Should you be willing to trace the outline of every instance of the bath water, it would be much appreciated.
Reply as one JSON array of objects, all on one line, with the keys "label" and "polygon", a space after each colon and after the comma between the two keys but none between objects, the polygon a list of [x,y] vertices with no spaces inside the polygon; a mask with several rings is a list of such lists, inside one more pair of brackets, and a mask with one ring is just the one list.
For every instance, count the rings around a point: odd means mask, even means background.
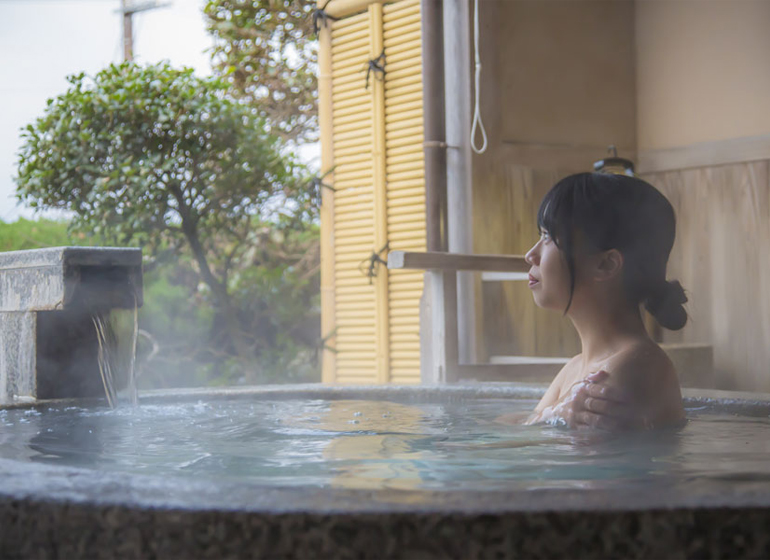
[{"label": "bath water", "polygon": [[423,403],[356,400],[273,400],[240,399],[189,403],[149,404],[114,409],[65,407],[0,410],[0,457],[12,459],[125,473],[237,480],[280,486],[308,486],[376,489],[387,488],[443,490],[447,489],[612,488],[619,484],[699,484],[726,481],[770,482],[770,418],[735,416],[704,408],[688,410],[689,424],[676,431],[611,435],[607,433],[572,431],[550,426],[503,425],[494,421],[499,415],[532,410],[536,401],[500,399],[468,399]]}]

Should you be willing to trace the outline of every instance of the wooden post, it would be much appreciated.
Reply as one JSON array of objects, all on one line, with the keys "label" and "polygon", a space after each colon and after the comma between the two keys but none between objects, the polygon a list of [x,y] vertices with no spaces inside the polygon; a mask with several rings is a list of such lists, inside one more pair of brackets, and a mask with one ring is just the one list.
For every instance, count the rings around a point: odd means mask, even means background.
[{"label": "wooden post", "polygon": [[425,329],[421,323],[421,348],[426,347],[421,362],[421,383],[426,384],[439,384],[458,380],[458,335],[457,312],[457,273],[453,270],[429,270],[425,275],[425,283],[432,296],[431,302],[424,310],[429,327]]},{"label": "wooden post", "polygon": [[[427,270],[425,277],[425,291],[431,295],[421,310],[420,342],[421,346],[421,382],[428,384],[455,382],[470,375],[477,379],[498,380],[506,379],[506,367],[479,367],[470,362],[459,359],[457,277],[457,270],[488,271],[510,273],[524,273],[530,268],[522,255],[468,255],[438,252],[416,252],[392,251],[388,256],[389,269],[412,270]],[[550,374],[554,367],[549,364],[545,366],[546,374]]]},{"label": "wooden post", "polygon": [[129,62],[133,61],[133,31],[132,18],[133,12],[129,10],[126,0],[122,0],[123,26],[123,58],[125,62]]},{"label": "wooden post", "polygon": [[[446,132],[447,152],[447,225],[448,247],[450,252],[471,254],[473,250],[472,229],[472,186],[470,141],[471,117],[471,96],[470,87],[471,79],[469,5],[468,0],[445,0],[443,6]],[[457,319],[459,330],[458,344],[459,358],[462,363],[471,363],[475,361],[476,334],[474,277],[471,272],[458,273],[458,287]]]},{"label": "wooden post", "polygon": [[446,230],[442,228],[445,219],[446,197],[446,158],[443,59],[442,0],[421,0],[421,11],[423,103],[426,219],[426,251],[446,251]]},{"label": "wooden post", "polygon": [[[321,288],[321,335],[324,340],[324,346],[322,350],[322,382],[331,384],[336,378],[336,355],[330,348],[334,348],[335,342],[335,258],[333,229],[334,225],[334,194],[332,190],[321,187],[322,203],[320,210]],[[321,151],[321,174],[329,172],[334,166],[333,140],[332,69],[332,52],[331,48],[332,32],[331,23],[319,29],[319,50],[318,103]],[[333,186],[334,180],[333,173],[329,173],[322,181]]]}]

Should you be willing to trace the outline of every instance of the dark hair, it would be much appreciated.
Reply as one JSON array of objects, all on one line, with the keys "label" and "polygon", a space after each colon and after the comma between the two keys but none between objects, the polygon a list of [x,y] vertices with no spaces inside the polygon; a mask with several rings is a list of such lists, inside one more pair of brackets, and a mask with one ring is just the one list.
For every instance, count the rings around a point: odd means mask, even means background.
[{"label": "dark hair", "polygon": [[675,217],[673,208],[664,195],[648,183],[638,178],[607,173],[580,173],[563,178],[548,192],[541,203],[537,218],[539,228],[548,231],[558,248],[565,253],[570,275],[570,297],[565,313],[571,305],[575,286],[575,258],[576,236],[580,236],[581,246],[590,252],[617,249],[624,257],[623,280],[627,297],[632,304],[643,304],[663,327],[673,330],[681,329],[687,321],[687,314],[682,305],[688,300],[679,281],[666,281],[666,267],[675,236]]}]

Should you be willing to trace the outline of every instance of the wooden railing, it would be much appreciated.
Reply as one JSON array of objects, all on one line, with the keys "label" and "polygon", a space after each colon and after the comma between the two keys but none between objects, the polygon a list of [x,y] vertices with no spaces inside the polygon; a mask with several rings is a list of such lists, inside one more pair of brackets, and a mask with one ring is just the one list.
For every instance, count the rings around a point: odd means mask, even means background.
[{"label": "wooden railing", "polygon": [[424,382],[442,383],[473,380],[482,381],[550,381],[567,360],[558,358],[520,357],[507,363],[470,364],[458,362],[457,287],[457,271],[516,273],[515,279],[523,279],[530,267],[521,255],[475,255],[435,252],[415,252],[393,251],[388,255],[388,269],[426,270],[424,307],[421,311],[420,337],[421,341],[421,376]]},{"label": "wooden railing", "polygon": [[467,271],[490,272],[527,272],[530,267],[523,256],[515,255],[472,255],[437,252],[415,252],[393,251],[388,255],[388,269],[409,269],[441,271]]}]

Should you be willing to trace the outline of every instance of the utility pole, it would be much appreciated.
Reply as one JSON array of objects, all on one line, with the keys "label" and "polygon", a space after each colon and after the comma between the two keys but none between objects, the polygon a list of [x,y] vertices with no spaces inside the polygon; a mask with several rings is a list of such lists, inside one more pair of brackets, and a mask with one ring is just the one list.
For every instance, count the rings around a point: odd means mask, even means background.
[{"label": "utility pole", "polygon": [[121,11],[123,18],[123,58],[125,62],[129,62],[133,60],[133,23],[132,18],[134,14],[171,5],[170,3],[161,3],[157,1],[152,1],[136,4],[128,0],[121,0]]}]

